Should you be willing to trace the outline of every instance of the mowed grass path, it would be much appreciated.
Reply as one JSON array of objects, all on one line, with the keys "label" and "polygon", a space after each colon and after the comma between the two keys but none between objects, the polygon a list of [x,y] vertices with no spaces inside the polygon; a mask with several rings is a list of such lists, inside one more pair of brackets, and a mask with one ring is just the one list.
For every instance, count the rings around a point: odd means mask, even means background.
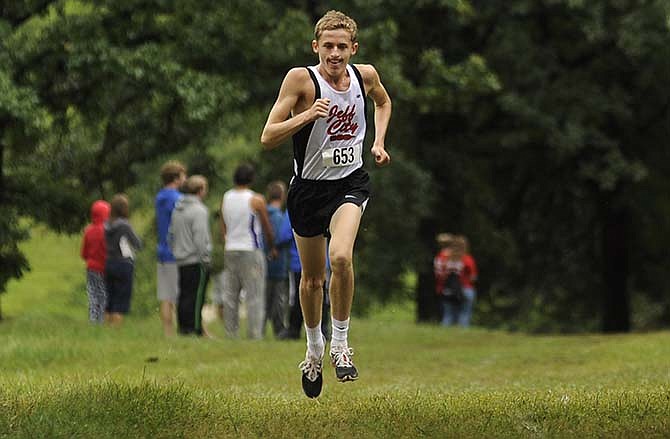
[{"label": "mowed grass path", "polygon": [[39,230],[25,247],[34,269],[19,283],[12,283],[1,304],[9,319],[0,325],[0,437],[438,437],[670,437],[670,336],[667,332],[608,336],[532,336],[474,329],[467,331],[414,324],[411,307],[392,306],[366,319],[353,319],[351,340],[361,377],[356,383],[337,384],[331,366],[325,365],[323,396],[313,401],[302,396],[298,366],[304,355],[304,342],[225,340],[220,322],[213,322],[214,341],[188,338],[164,339],[157,318],[129,319],[122,329],[89,326],[86,321],[86,300],[73,299],[72,289],[82,287],[83,265],[78,259],[78,238],[58,237]]}]

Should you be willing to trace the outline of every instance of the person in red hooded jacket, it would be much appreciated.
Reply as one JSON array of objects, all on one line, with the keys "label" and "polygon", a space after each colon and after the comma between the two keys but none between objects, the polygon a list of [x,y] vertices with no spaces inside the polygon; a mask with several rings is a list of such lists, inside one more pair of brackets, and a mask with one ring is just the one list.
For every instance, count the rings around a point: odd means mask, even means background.
[{"label": "person in red hooded jacket", "polygon": [[87,291],[89,302],[89,320],[93,323],[103,323],[107,297],[104,273],[105,273],[106,253],[106,244],[104,228],[104,223],[109,217],[111,209],[110,204],[103,200],[96,200],[91,207],[91,223],[85,228],[81,250],[81,257],[86,261],[87,273]]}]

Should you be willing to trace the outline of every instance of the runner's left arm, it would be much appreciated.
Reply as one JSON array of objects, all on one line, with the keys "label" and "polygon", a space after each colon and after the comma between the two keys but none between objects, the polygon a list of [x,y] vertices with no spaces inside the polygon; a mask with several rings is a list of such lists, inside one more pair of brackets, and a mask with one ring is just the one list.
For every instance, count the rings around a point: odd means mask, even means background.
[{"label": "runner's left arm", "polygon": [[379,166],[384,166],[390,164],[390,157],[385,148],[385,138],[392,112],[392,106],[391,99],[381,81],[377,71],[372,65],[357,65],[365,83],[366,92],[372,99],[375,105],[374,119],[375,137],[371,151],[375,158],[375,163]]}]

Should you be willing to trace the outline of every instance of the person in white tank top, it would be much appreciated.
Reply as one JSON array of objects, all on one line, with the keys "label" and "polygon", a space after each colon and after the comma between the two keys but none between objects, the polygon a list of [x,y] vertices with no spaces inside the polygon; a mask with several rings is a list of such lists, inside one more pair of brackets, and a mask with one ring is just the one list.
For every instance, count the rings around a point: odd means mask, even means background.
[{"label": "person in white tank top", "polygon": [[222,211],[224,215],[223,219],[226,226],[225,245],[225,250],[230,251],[234,250],[245,251],[250,251],[262,248],[262,240],[261,228],[258,213],[251,207],[252,199],[256,194],[248,188],[235,188],[225,192],[222,202]]},{"label": "person in white tank top", "polygon": [[248,321],[248,337],[252,339],[262,339],[262,330],[265,317],[265,287],[266,265],[263,249],[263,233],[270,248],[270,255],[276,254],[274,247],[274,235],[269,219],[264,197],[252,191],[250,187],[255,175],[253,167],[248,164],[241,164],[234,173],[234,187],[224,194],[221,207],[220,235],[224,245],[225,266],[222,275],[223,292],[222,296],[224,325],[228,336],[234,338],[238,337],[240,292],[244,289]]},{"label": "person in white tank top", "polygon": [[[354,20],[339,11],[328,11],[316,24],[312,48],[320,63],[313,68],[293,68],[286,74],[261,136],[261,142],[266,149],[273,149],[294,136],[294,173],[287,204],[302,265],[300,295],[307,336],[307,350],[304,361],[300,365],[303,392],[312,399],[320,395],[322,387],[322,367],[325,345],[320,329],[326,246],[331,264],[330,292],[332,323],[331,359],[338,381],[351,381],[358,378],[358,372],[351,359],[353,352],[348,345],[348,328],[353,296],[354,275],[353,266],[353,247],[369,192],[367,174],[362,168],[362,143],[365,136],[365,96],[370,96],[374,104],[374,141],[370,150],[377,166],[390,164],[390,157],[385,148],[385,137],[391,114],[391,100],[373,65],[349,65],[350,58],[358,51],[357,26]],[[330,234],[329,245],[324,235]]]}]

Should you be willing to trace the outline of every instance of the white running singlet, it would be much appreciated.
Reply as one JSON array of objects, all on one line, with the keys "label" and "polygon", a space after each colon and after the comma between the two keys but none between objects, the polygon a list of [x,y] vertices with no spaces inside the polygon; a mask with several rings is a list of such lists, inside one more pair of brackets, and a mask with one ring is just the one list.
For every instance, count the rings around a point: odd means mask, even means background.
[{"label": "white running singlet", "polygon": [[294,174],[304,180],[338,180],[344,178],[363,165],[362,154],[366,130],[365,91],[359,71],[352,65],[347,65],[347,71],[350,77],[350,85],[347,91],[339,91],[330,86],[320,74],[316,66],[307,67],[315,86],[315,99],[330,98],[329,115],[307,125],[294,135]]},{"label": "white running singlet", "polygon": [[225,248],[226,251],[251,251],[257,249],[262,248],[261,228],[259,219],[256,213],[251,209],[251,199],[254,195],[254,192],[248,189],[239,190],[237,189],[231,189],[224,194],[222,202],[223,219],[226,225]]}]

